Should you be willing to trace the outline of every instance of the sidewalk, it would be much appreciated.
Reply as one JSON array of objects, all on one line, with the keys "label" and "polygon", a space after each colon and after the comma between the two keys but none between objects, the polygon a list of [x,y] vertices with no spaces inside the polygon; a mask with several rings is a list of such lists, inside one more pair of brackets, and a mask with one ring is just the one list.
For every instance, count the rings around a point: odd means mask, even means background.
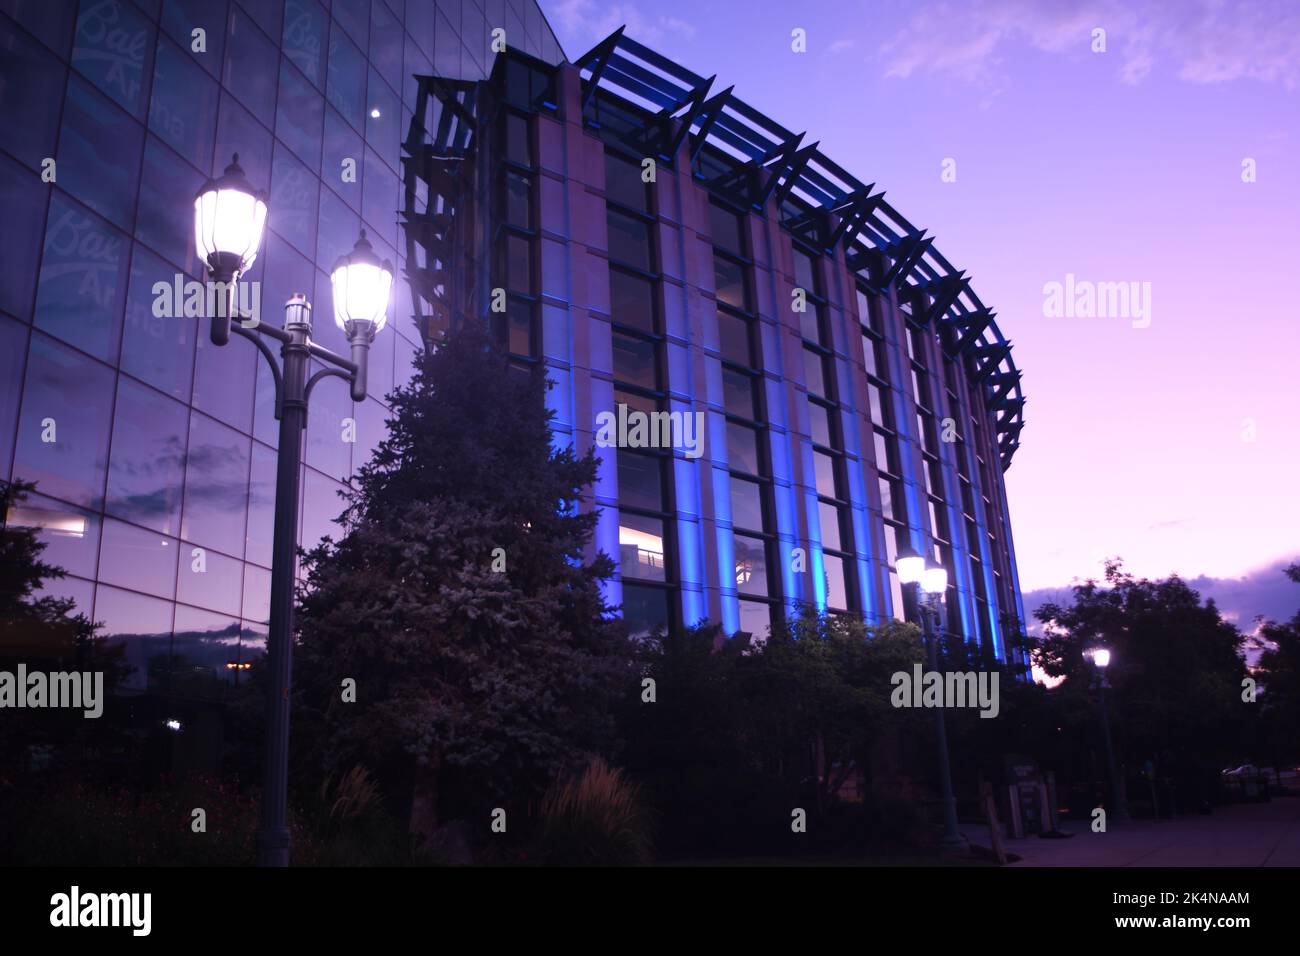
[{"label": "sidewalk", "polygon": [[[1208,816],[1184,816],[1162,821],[1140,820],[1125,824],[1112,824],[1107,833],[1093,833],[1086,822],[1062,823],[1062,829],[1075,834],[1072,838],[1047,840],[1033,837],[1005,841],[1006,849],[1022,858],[1016,867],[1156,866],[1300,866],[1300,797],[1275,797],[1271,802],[1259,804],[1238,804],[1221,807]],[[968,827],[969,835],[979,840],[974,829]]]}]

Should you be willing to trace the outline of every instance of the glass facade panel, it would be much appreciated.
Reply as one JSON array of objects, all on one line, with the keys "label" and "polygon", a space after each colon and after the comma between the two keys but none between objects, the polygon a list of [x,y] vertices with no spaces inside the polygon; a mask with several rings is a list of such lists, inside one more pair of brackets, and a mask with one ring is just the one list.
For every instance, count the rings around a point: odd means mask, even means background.
[{"label": "glass facade panel", "polygon": [[665,581],[665,559],[664,522],[658,518],[622,512],[619,517],[619,529],[620,569],[623,577],[660,581]]},{"label": "glass facade panel", "polygon": [[768,596],[768,586],[766,544],[763,539],[737,534],[733,536],[736,567],[736,588],[741,593],[759,596]]},{"label": "glass facade panel", "polygon": [[22,415],[19,423],[13,476],[37,483],[40,492],[86,507],[99,508],[103,500],[115,374],[111,369],[41,334],[32,335],[26,372]]},{"label": "glass facade panel", "polygon": [[107,488],[106,511],[118,517],[172,536],[179,531],[188,424],[188,412],[185,406],[123,375],[119,380]]},{"label": "glass facade panel", "polygon": [[122,304],[126,293],[130,251],[130,243],[126,236],[77,204],[57,194],[51,203],[35,309],[35,326],[105,361],[115,361],[121,328]]}]

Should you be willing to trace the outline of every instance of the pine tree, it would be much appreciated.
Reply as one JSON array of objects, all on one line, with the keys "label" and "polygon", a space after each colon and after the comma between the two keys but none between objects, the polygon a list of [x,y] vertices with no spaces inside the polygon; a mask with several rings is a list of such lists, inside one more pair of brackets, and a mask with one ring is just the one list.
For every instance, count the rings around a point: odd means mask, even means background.
[{"label": "pine tree", "polygon": [[[614,570],[607,555],[587,556],[596,514],[578,510],[579,496],[595,480],[597,459],[555,446],[543,370],[513,370],[477,327],[450,333],[437,348],[420,352],[411,382],[391,395],[390,434],[351,484],[339,542],[327,541],[309,555],[299,614],[299,692],[309,714],[316,714],[332,770],[360,760],[410,785],[410,830],[427,835],[436,827],[448,775],[470,783],[476,801],[536,794],[553,774],[578,767],[593,752],[607,751],[614,738],[613,698],[628,691],[632,651],[620,621],[611,617],[599,586]],[[356,681],[356,702],[344,702],[340,686],[347,677]]]}]

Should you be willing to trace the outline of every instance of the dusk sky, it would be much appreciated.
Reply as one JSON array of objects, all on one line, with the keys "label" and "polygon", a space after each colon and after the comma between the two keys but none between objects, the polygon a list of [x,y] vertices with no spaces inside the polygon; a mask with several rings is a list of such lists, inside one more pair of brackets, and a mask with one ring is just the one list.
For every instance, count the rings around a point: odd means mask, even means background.
[{"label": "dusk sky", "polygon": [[[542,0],[542,6],[571,60],[623,23],[628,35],[706,76],[793,131],[806,131],[830,158],[879,190],[935,243],[997,315],[1023,376],[1026,427],[1007,481],[1022,587],[1032,608],[1035,592],[1101,574],[1103,558],[1117,555],[1139,576],[1181,573],[1249,631],[1254,613],[1289,618],[1300,594],[1276,569],[1300,556],[1300,422],[1300,318],[1291,281],[1300,271],[1300,2],[1233,3],[1198,0],[1143,4],[1139,11],[1122,2],[883,3],[662,0],[652,5],[588,0]],[[1048,317],[1044,286],[1074,282],[1150,284],[1150,318]],[[806,30],[807,53],[791,52],[793,29]],[[1105,29],[1105,52],[1092,52],[1095,28]],[[945,160],[955,160],[956,182],[940,179]]]}]

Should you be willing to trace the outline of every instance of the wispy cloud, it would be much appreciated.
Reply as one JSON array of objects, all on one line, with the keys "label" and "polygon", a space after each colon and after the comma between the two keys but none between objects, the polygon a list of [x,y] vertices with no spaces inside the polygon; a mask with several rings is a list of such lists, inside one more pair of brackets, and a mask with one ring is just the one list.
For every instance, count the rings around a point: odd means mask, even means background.
[{"label": "wispy cloud", "polygon": [[[606,37],[621,25],[626,25],[628,35],[643,43],[652,44],[662,41],[666,36],[677,35],[692,39],[696,31],[692,24],[676,17],[646,13],[645,7],[630,3],[602,3],[597,0],[561,0],[546,4],[546,13],[558,32],[567,37],[576,37],[582,42],[593,44]],[[569,51],[575,57],[587,51],[585,49]]]},{"label": "wispy cloud", "polygon": [[1033,0],[993,0],[959,5],[941,0],[921,6],[902,29],[884,41],[880,49],[886,76],[903,78],[922,72],[944,73],[987,88],[1003,88],[1008,81],[1008,61],[1026,47],[1050,54],[1091,55],[1093,29],[1106,31],[1106,56],[1114,58],[1117,75],[1125,82],[1137,84],[1155,71],[1168,70],[1189,83],[1218,83],[1244,79],[1280,84],[1290,91],[1300,85],[1300,5],[1288,0],[1161,0],[1137,5],[1121,0],[1077,0],[1049,3]]}]

